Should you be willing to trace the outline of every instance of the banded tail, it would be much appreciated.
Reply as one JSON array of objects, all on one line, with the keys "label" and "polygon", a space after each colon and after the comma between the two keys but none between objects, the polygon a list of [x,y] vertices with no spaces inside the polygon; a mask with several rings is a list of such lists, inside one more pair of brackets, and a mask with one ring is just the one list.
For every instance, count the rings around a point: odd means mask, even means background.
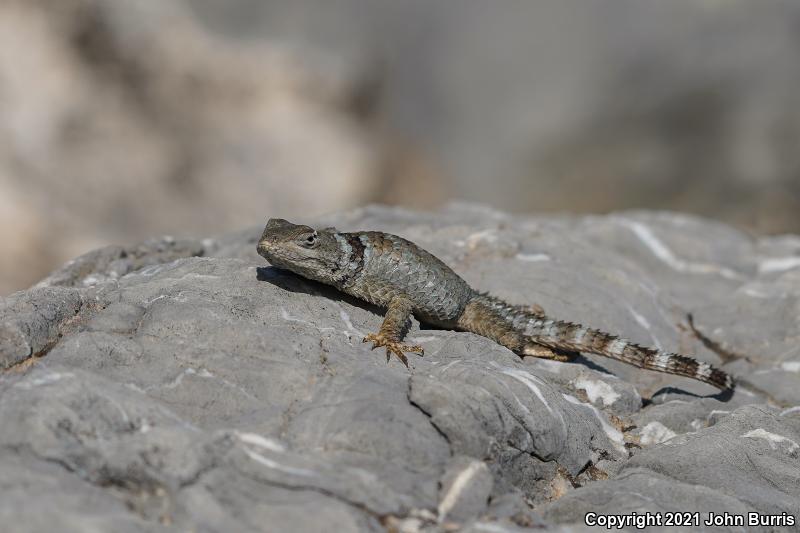
[{"label": "banded tail", "polygon": [[628,363],[641,368],[688,377],[710,384],[722,390],[734,389],[734,382],[730,375],[710,365],[682,355],[664,352],[639,345],[620,337],[574,323],[555,320],[533,312],[523,307],[511,305],[489,295],[476,293],[467,305],[459,321],[459,327],[490,338],[507,347],[519,355],[541,356],[541,346],[559,352],[584,352],[597,354]]}]

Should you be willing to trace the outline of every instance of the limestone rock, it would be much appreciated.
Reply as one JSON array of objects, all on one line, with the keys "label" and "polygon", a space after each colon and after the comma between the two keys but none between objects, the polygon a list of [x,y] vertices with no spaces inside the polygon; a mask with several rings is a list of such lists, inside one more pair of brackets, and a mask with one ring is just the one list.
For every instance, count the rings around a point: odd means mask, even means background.
[{"label": "limestone rock", "polygon": [[404,235],[444,259],[474,286],[521,304],[539,304],[553,316],[575,320],[722,366],[738,377],[741,385],[729,399],[702,383],[585,355],[570,364],[524,359],[480,336],[413,325],[408,340],[425,347],[425,357],[411,356],[412,370],[369,349],[360,339],[381,324],[380,310],[266,264],[254,251],[260,227],[202,241],[155,240],[138,246],[107,248],[79,258],[39,284],[0,302],[0,446],[0,518],[23,532],[47,531],[55,519],[63,530],[177,531],[284,530],[323,531],[439,530],[456,526],[466,531],[543,529],[579,532],[586,512],[666,511],[796,513],[800,414],[791,394],[800,382],[791,341],[799,325],[785,316],[800,294],[794,253],[704,220],[669,213],[627,212],[601,217],[519,217],[472,205],[453,205],[437,213],[416,213],[394,208],[368,207],[307,222],[343,229],[377,229]]}]

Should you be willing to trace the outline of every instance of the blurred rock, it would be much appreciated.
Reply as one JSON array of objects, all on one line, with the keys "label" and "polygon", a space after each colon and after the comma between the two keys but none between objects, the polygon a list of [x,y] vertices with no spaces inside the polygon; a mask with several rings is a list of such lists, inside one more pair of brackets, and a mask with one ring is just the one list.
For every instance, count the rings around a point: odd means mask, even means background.
[{"label": "blurred rock", "polygon": [[[740,380],[729,399],[702,383],[588,355],[568,364],[520,357],[481,336],[412,325],[408,341],[425,346],[425,357],[413,357],[410,372],[395,359],[389,364],[360,339],[382,322],[375,309],[326,287],[269,266],[254,252],[260,226],[204,241],[153,241],[127,249],[107,248],[78,258],[31,289],[0,300],[0,448],[0,519],[20,532],[49,532],[55,520],[62,531],[219,531],[277,529],[283,531],[442,531],[515,531],[535,527],[548,531],[581,531],[584,514],[664,511],[796,513],[800,413],[786,383],[800,384],[794,353],[772,349],[750,352],[768,337],[778,343],[798,336],[798,323],[783,319],[784,308],[759,295],[777,289],[796,301],[800,285],[785,282],[800,266],[784,255],[792,239],[751,239],[721,224],[670,213],[625,212],[603,217],[516,217],[480,206],[459,204],[431,214],[374,206],[315,219],[318,226],[389,231],[411,238],[449,263],[473,285],[522,304],[540,304],[552,316],[572,319],[723,366]],[[736,335],[708,325],[736,320]],[[729,294],[752,300],[732,306]]]},{"label": "blurred rock", "polygon": [[[679,210],[710,216],[756,232],[800,232],[800,74],[799,3],[779,0],[757,2],[706,0],[546,0],[504,3],[502,9],[492,2],[394,0],[229,0],[196,0],[191,3],[209,26],[223,33],[257,35],[267,32],[287,41],[332,50],[353,62],[366,57],[381,66],[384,92],[380,107],[382,119],[396,132],[420,145],[445,169],[447,195],[518,211],[604,212],[633,207]],[[394,195],[382,198],[422,206],[426,198]]]},{"label": "blurred rock", "polygon": [[313,215],[374,201],[430,208],[454,198],[485,202],[511,211],[603,212],[633,207],[679,210],[710,216],[758,233],[800,232],[800,121],[799,4],[778,0],[755,3],[702,0],[548,0],[512,3],[501,9],[483,2],[404,0],[295,0],[179,0],[174,2],[107,0],[5,0],[0,11],[0,294],[25,287],[64,260],[102,245],[135,242],[156,234],[197,235],[232,230],[272,216]]},{"label": "blurred rock", "polygon": [[60,262],[101,244],[134,241],[155,233],[200,234],[239,227],[275,215],[301,212],[316,214],[371,199],[381,160],[369,132],[351,110],[351,100],[361,89],[360,73],[353,64],[338,63],[321,53],[298,53],[266,40],[235,42],[216,36],[197,24],[183,2],[90,0],[10,0],[0,4],[0,233],[3,245],[0,263],[0,294],[26,286]]}]

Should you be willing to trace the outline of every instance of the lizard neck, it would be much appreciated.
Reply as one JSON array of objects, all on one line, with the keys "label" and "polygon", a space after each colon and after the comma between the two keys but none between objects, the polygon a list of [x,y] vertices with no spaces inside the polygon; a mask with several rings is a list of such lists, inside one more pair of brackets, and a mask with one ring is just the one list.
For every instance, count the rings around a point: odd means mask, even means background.
[{"label": "lizard neck", "polygon": [[357,281],[365,265],[365,251],[367,244],[362,234],[358,233],[336,233],[334,236],[339,245],[339,254],[337,264],[338,268],[332,274],[333,284],[341,290],[346,289]]}]

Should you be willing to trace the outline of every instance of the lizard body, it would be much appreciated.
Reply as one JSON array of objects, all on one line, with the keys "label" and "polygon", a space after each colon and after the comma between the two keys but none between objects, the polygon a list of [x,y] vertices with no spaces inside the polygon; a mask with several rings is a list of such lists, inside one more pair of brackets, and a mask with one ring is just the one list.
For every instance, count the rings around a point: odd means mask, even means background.
[{"label": "lizard body", "polygon": [[724,390],[733,388],[733,380],[725,372],[691,358],[638,345],[620,337],[578,324],[553,319],[532,308],[511,305],[493,296],[476,291],[442,261],[413,243],[400,237],[380,232],[362,232],[342,233],[334,229],[316,230],[308,226],[294,224],[282,219],[270,219],[258,244],[258,253],[275,266],[332,286],[350,295],[388,309],[378,334],[366,335],[364,342],[373,341],[373,347],[386,346],[388,362],[391,353],[409,366],[404,352],[423,353],[422,348],[401,343],[413,314],[421,321],[445,328],[472,332],[490,338],[521,356],[527,355],[565,361],[578,352],[594,353],[647,369],[694,378]]}]

